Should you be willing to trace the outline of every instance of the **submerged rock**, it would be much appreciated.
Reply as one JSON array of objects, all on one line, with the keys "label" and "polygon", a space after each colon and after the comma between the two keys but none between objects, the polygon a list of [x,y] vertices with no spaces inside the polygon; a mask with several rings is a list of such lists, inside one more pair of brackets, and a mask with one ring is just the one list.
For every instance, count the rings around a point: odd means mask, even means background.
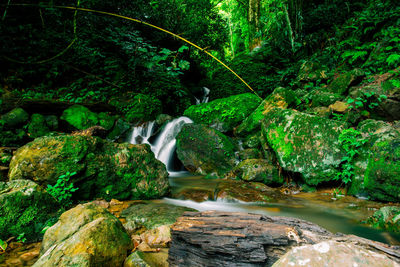
[{"label": "submerged rock", "polygon": [[317,244],[294,247],[275,263],[272,267],[285,267],[289,266],[298,267],[304,266],[315,267],[319,267],[324,266],[328,267],[332,266],[351,267],[372,267],[370,266],[379,267],[396,267],[400,266],[398,263],[392,260],[384,254],[363,248],[353,244],[334,241],[325,241]]},{"label": "submerged rock", "polygon": [[263,159],[247,159],[238,164],[233,170],[233,173],[239,178],[246,181],[254,181],[261,182],[267,185],[279,185],[283,183],[284,179],[279,174],[278,168],[276,166],[272,165],[270,161]]},{"label": "submerged rock", "polygon": [[177,156],[188,170],[194,173],[205,174],[215,173],[222,175],[232,169],[235,165],[235,153],[236,147],[232,140],[228,137],[214,129],[200,124],[187,124],[182,127],[180,132],[177,136]]},{"label": "submerged rock", "polygon": [[137,145],[112,143],[97,137],[64,135],[53,137],[41,137],[18,149],[15,153],[10,164],[9,176],[11,180],[20,179],[30,179],[40,184],[55,184],[58,178],[67,172],[76,173],[71,180],[79,190],[74,194],[81,199],[87,199],[99,197],[109,199],[113,198],[126,199],[158,198],[164,195],[169,191],[168,174],[164,165],[155,158],[148,145]]},{"label": "submerged rock", "polygon": [[254,94],[250,93],[246,93],[228,97],[228,98],[217,99],[210,102],[192,106],[185,110],[184,115],[192,119],[196,123],[206,124],[210,127],[222,132],[232,131],[234,127],[238,125],[251,113],[255,110],[260,103],[261,99]]},{"label": "submerged rock", "polygon": [[341,162],[344,154],[338,141],[338,138],[342,130],[346,128],[344,123],[287,109],[274,109],[266,115],[262,125],[263,136],[265,136],[270,147],[274,150],[281,167],[286,170],[300,173],[306,183],[310,185],[316,185],[322,182],[331,180],[337,175],[337,167]]},{"label": "submerged rock", "polygon": [[58,222],[46,231],[43,241],[39,260],[33,266],[40,267],[65,266],[121,266],[127,256],[128,252],[132,247],[132,243],[120,221],[105,209],[93,204],[87,203],[76,207],[62,214]]},{"label": "submerged rock", "polygon": [[7,183],[0,182],[0,240],[6,240],[12,236],[16,237],[23,233],[27,241],[35,241],[40,239],[42,235],[40,232],[46,226],[46,222],[54,216],[59,206],[55,199],[35,183],[28,180],[15,180]]}]

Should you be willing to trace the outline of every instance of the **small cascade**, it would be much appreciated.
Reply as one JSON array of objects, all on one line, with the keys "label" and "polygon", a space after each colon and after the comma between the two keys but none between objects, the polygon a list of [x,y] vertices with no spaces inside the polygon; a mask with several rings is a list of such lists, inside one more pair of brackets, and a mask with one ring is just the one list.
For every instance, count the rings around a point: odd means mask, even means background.
[{"label": "small cascade", "polygon": [[210,88],[209,90],[207,87],[203,87],[202,90],[203,88],[203,97],[202,95],[201,99],[196,98],[196,105],[203,103],[208,103],[209,99]]},{"label": "small cascade", "polygon": [[192,120],[186,117],[180,117],[173,120],[166,124],[163,130],[156,137],[154,142],[150,142],[149,140],[152,135],[154,131],[155,125],[154,121],[134,127],[130,138],[128,143],[135,144],[149,144],[156,158],[165,164],[168,171],[171,176],[181,175],[181,172],[174,171],[173,166],[173,161],[176,148],[176,136],[180,131],[184,124],[190,123],[194,122]]},{"label": "small cascade", "polygon": [[129,140],[129,143],[134,144],[145,144],[143,143],[149,144],[151,145],[148,140],[151,136],[153,133],[155,123],[156,122],[152,121],[140,125],[138,126],[133,127],[131,136]]},{"label": "small cascade", "polygon": [[152,151],[153,151],[157,159],[164,163],[166,165],[167,169],[170,173],[172,172],[171,167],[173,157],[176,147],[176,137],[177,135],[185,124],[194,122],[192,120],[186,117],[180,117],[175,119],[168,123],[160,134],[156,139],[155,143],[152,147]]}]

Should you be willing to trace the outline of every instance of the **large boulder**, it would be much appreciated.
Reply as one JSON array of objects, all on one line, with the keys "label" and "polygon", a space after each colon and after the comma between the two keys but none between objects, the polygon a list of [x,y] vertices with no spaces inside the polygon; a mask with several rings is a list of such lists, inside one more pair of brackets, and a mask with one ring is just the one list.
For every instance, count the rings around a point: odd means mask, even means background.
[{"label": "large boulder", "polygon": [[221,132],[227,132],[233,130],[234,127],[238,125],[249,115],[255,110],[262,100],[252,93],[246,93],[244,94],[235,95],[227,98],[218,99],[210,102],[192,106],[185,110],[184,115],[192,119],[195,123],[199,123],[205,124]]},{"label": "large boulder", "polygon": [[399,171],[398,156],[396,156],[396,150],[400,136],[400,130],[390,123],[379,121],[369,119],[361,122],[356,129],[361,133],[366,143],[358,149],[358,154],[354,162],[354,175],[348,194],[360,196],[368,196],[383,201],[394,201],[399,198],[399,192],[398,188],[399,180]]},{"label": "large boulder", "polygon": [[24,109],[20,108],[16,108],[1,116],[1,119],[6,126],[10,128],[11,128],[23,125],[24,123],[28,121],[29,117],[29,115]]},{"label": "large boulder", "polygon": [[43,241],[39,260],[33,266],[37,267],[56,266],[121,266],[128,254],[128,252],[132,247],[132,243],[130,238],[123,227],[120,221],[105,209],[90,203],[76,206],[76,207],[62,214],[58,222],[46,231]]},{"label": "large boulder", "polygon": [[30,179],[40,184],[55,184],[60,176],[68,172],[76,172],[71,181],[79,190],[75,193],[79,198],[88,199],[98,197],[109,199],[113,198],[124,199],[159,198],[169,191],[168,174],[164,165],[154,157],[153,153],[148,145],[133,145],[125,143],[119,144],[106,141],[98,137],[65,135],[61,136],[38,138],[17,150],[11,160],[9,174],[10,180],[21,179]]},{"label": "large boulder", "polygon": [[317,244],[294,247],[275,263],[272,267],[284,267],[291,266],[295,267],[306,266],[313,267],[330,266],[353,267],[355,266],[360,267],[397,267],[399,264],[383,254],[358,246],[354,244],[334,241],[325,241]]},{"label": "large boulder", "polygon": [[354,70],[341,74],[334,78],[332,82],[328,85],[327,90],[331,92],[336,93],[340,95],[346,93],[347,89],[351,86],[355,85],[360,82],[365,75],[365,73],[360,69],[354,69]]},{"label": "large boulder", "polygon": [[294,92],[290,90],[281,87],[275,89],[273,93],[264,100],[261,103],[239,126],[235,128],[235,134],[239,136],[246,136],[250,134],[260,130],[261,122],[265,115],[274,108],[287,108],[290,104],[294,102],[296,98]]},{"label": "large boulder", "polygon": [[204,174],[216,173],[221,175],[232,169],[235,165],[235,151],[236,147],[232,140],[228,137],[214,129],[201,124],[187,124],[182,127],[180,132],[177,136],[177,156],[188,170],[195,173]]},{"label": "large boulder", "polygon": [[40,186],[33,182],[28,180],[15,180],[7,183],[0,182],[0,240],[6,240],[12,236],[16,237],[24,233],[24,237],[29,241],[37,241],[42,237],[41,230],[46,226],[46,222],[56,213],[59,206],[55,199],[44,190]]},{"label": "large boulder", "polygon": [[300,173],[307,184],[312,185],[316,185],[322,182],[332,180],[337,175],[337,168],[345,154],[341,149],[338,138],[342,130],[346,128],[344,123],[315,116],[287,109],[275,109],[266,115],[262,123],[262,131],[269,145],[274,151],[281,166],[284,170]]}]

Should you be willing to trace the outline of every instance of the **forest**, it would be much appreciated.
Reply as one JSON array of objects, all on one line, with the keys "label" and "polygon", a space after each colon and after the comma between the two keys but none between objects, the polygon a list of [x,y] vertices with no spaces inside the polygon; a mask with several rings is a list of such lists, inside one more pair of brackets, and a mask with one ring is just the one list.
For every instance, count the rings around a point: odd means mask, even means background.
[{"label": "forest", "polygon": [[106,0],[95,0],[0,0],[0,267],[23,266],[120,267],[255,266],[400,266],[400,4],[394,0]]}]

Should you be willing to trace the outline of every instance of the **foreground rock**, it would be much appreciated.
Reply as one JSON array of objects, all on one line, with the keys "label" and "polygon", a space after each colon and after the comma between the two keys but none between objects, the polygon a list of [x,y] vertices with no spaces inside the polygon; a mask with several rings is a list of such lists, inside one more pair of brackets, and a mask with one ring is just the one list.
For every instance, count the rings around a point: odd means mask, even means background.
[{"label": "foreground rock", "polygon": [[216,173],[221,175],[231,170],[235,165],[235,153],[236,147],[232,140],[228,137],[214,129],[200,124],[187,124],[182,127],[180,132],[177,136],[177,155],[187,169],[193,173],[204,174]]},{"label": "foreground rock", "polygon": [[106,210],[94,204],[89,204],[80,205],[62,214],[59,221],[53,226],[46,231],[43,241],[39,260],[32,266],[50,266],[121,266],[127,256],[128,252],[132,247],[131,241],[120,221]]},{"label": "foreground rock", "polygon": [[[323,242],[327,243],[332,241],[341,242],[356,250],[350,256],[354,257],[367,250],[368,255],[374,255],[394,264],[389,266],[399,266],[395,264],[400,261],[400,251],[398,247],[390,247],[381,243],[371,241],[354,236],[335,235],[312,223],[303,220],[292,218],[266,216],[247,213],[234,213],[211,211],[205,212],[187,212],[172,227],[172,240],[168,259],[171,266],[271,266],[288,251],[295,247],[308,244],[312,245]],[[325,245],[317,245],[317,248],[327,249]],[[324,266],[343,266],[338,264]],[[289,264],[277,266],[293,266]],[[303,266],[309,266],[306,261]],[[369,265],[373,266],[385,266],[387,265]],[[320,265],[324,262],[321,257]],[[348,248],[346,252],[351,253]],[[335,257],[340,258],[340,254]],[[336,259],[328,259],[333,261]]]},{"label": "foreground rock", "polygon": [[238,125],[250,114],[255,110],[260,103],[261,99],[254,94],[250,93],[245,93],[215,100],[210,102],[192,106],[185,110],[184,115],[192,119],[196,123],[205,124],[219,131],[224,132],[232,131],[234,127]]},{"label": "foreground rock", "polygon": [[327,241],[312,245],[306,245],[293,248],[274,264],[273,267],[285,267],[289,266],[298,267],[302,266],[317,267],[326,266],[355,267],[353,266],[362,267],[398,267],[400,265],[385,255],[360,247],[354,244],[334,241]]},{"label": "foreground rock", "polygon": [[42,235],[40,232],[46,225],[46,221],[52,218],[52,214],[56,213],[59,206],[56,200],[34,182],[27,180],[16,180],[6,183],[0,181],[0,240],[6,240],[12,236],[17,237],[24,232],[24,237],[29,241],[35,241],[40,239]]},{"label": "foreground rock", "polygon": [[312,185],[316,185],[322,182],[334,179],[337,173],[337,167],[341,162],[344,154],[338,141],[338,138],[342,130],[346,128],[344,123],[306,114],[292,110],[282,109],[275,109],[267,114],[262,124],[263,137],[265,136],[269,145],[274,151],[282,168],[288,171],[299,172],[307,184]]},{"label": "foreground rock", "polygon": [[55,184],[58,178],[67,172],[76,172],[71,181],[79,189],[76,193],[79,198],[84,199],[96,198],[137,199],[162,197],[169,191],[168,174],[164,165],[156,159],[147,145],[133,145],[125,143],[121,144],[108,142],[98,137],[64,135],[64,136],[38,138],[17,150],[11,161],[9,176],[11,180],[20,179],[30,179],[40,184]]}]

